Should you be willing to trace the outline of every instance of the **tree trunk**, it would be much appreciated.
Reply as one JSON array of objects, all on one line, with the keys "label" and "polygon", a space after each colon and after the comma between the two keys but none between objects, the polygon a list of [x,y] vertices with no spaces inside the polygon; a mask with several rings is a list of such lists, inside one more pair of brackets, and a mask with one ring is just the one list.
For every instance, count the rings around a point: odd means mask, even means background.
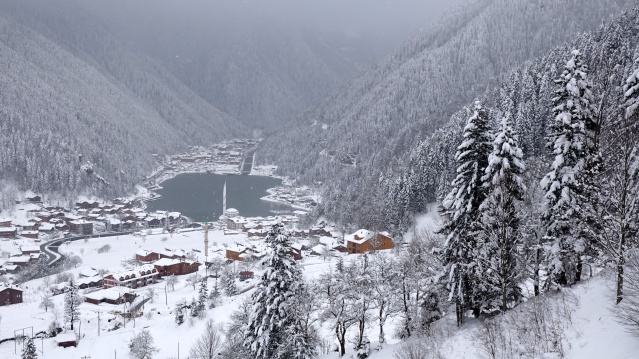
[{"label": "tree trunk", "polygon": [[625,234],[622,229],[622,231],[618,250],[617,269],[617,277],[616,300],[616,304],[618,304],[622,301],[623,297],[624,266],[625,264],[624,250],[625,246]]},{"label": "tree trunk", "polygon": [[339,356],[341,357],[345,355],[345,335],[346,331],[343,323],[339,323],[336,327],[336,333],[339,344]]},{"label": "tree trunk", "polygon": [[379,310],[379,343],[381,344],[385,343],[384,323],[385,321],[383,314],[384,308],[384,304],[381,304]]},{"label": "tree trunk", "polygon": [[583,268],[583,262],[581,256],[582,255],[577,255],[577,262],[575,276],[575,282],[580,282]]},{"label": "tree trunk", "polygon": [[457,322],[457,326],[460,327],[462,326],[463,322],[463,308],[458,298],[455,303],[456,316]]},{"label": "tree trunk", "polygon": [[534,292],[534,296],[538,296],[540,293],[540,288],[539,267],[540,249],[538,248],[536,249],[535,250],[535,265],[533,278]]}]

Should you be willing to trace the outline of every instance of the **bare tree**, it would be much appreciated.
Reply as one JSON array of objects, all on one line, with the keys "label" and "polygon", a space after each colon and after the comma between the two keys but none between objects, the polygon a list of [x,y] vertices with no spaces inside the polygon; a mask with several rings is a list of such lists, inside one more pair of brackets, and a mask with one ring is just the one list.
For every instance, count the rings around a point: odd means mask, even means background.
[{"label": "bare tree", "polygon": [[130,354],[132,358],[137,359],[150,359],[154,356],[152,355],[160,350],[154,346],[154,342],[152,337],[150,333],[147,329],[143,329],[140,333],[133,336],[129,343]]},{"label": "bare tree", "polygon": [[54,307],[54,304],[51,298],[50,294],[47,294],[42,297],[42,300],[39,306],[40,308],[45,309],[45,312],[48,312],[48,309]]},{"label": "bare tree", "polygon": [[175,286],[178,282],[178,278],[174,275],[170,275],[172,276],[168,276],[166,280],[166,284],[169,288],[170,286],[172,291],[176,290],[175,289]]},{"label": "bare tree", "polygon": [[149,299],[150,303],[154,303],[155,298],[159,297],[158,296],[158,293],[156,292],[156,288],[152,287],[148,287],[145,292],[146,292],[146,295]]},{"label": "bare tree", "polygon": [[212,359],[220,353],[223,345],[223,340],[219,330],[215,325],[213,320],[209,319],[206,323],[205,329],[202,335],[195,343],[191,349],[189,357],[193,359]]}]

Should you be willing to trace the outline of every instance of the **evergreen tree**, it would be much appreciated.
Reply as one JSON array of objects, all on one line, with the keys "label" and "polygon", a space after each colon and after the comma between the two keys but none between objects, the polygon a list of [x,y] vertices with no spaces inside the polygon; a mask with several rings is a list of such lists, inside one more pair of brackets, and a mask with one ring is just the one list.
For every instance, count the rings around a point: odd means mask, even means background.
[{"label": "evergreen tree", "polygon": [[480,102],[475,102],[470,116],[464,129],[462,144],[457,149],[455,159],[458,164],[457,176],[451,184],[452,189],[442,203],[442,213],[445,218],[445,224],[439,231],[447,236],[445,244],[441,254],[441,258],[447,272],[449,299],[456,303],[457,324],[461,325],[463,321],[463,313],[466,308],[472,308],[476,315],[479,309],[470,284],[474,281],[473,274],[476,264],[475,252],[476,244],[476,234],[479,222],[479,207],[486,197],[486,189],[483,185],[482,178],[488,165],[488,156],[493,148],[493,137],[490,132],[490,128],[488,112],[483,107]]},{"label": "evergreen tree", "polygon": [[36,348],[32,338],[28,338],[23,348],[21,355],[21,359],[35,359],[38,357]]},{"label": "evergreen tree", "polygon": [[198,302],[193,296],[190,306],[190,310],[191,308],[190,315],[193,317],[198,317],[200,313],[199,311],[199,307]]},{"label": "evergreen tree", "polygon": [[210,309],[215,308],[217,304],[217,302],[220,296],[220,293],[216,285],[210,292],[208,296],[209,306]]},{"label": "evergreen tree", "polygon": [[238,289],[237,287],[234,273],[230,270],[226,270],[224,274],[223,282],[225,293],[228,296],[234,296],[238,294]]},{"label": "evergreen tree", "polygon": [[632,73],[626,80],[623,86],[625,100],[625,117],[628,118],[635,116],[639,107],[639,56],[635,61],[635,66]]},{"label": "evergreen tree", "polygon": [[550,279],[549,284],[568,285],[580,279],[582,254],[588,249],[590,242],[585,229],[590,212],[595,173],[597,168],[595,136],[598,125],[595,118],[594,100],[587,76],[587,66],[581,62],[581,53],[575,49],[560,78],[555,81],[558,86],[553,109],[554,119],[548,130],[547,146],[552,149],[555,156],[551,170],[540,183],[545,193],[542,209],[542,219],[546,228],[544,240],[549,246],[546,254]]},{"label": "evergreen tree", "polygon": [[83,300],[78,293],[78,289],[72,277],[67,287],[67,291],[65,294],[64,301],[65,305],[64,310],[64,317],[65,323],[70,323],[70,329],[73,330],[75,321],[79,320],[80,314],[79,310],[79,306],[83,301]]},{"label": "evergreen tree", "polygon": [[184,321],[184,308],[183,310],[184,304],[180,302],[179,301],[176,305],[175,310],[175,322],[179,325],[181,325]]},{"label": "evergreen tree", "polygon": [[207,285],[206,280],[202,280],[201,282],[201,286],[200,286],[197,304],[198,315],[204,315],[206,310],[206,303],[208,295],[207,290]]},{"label": "evergreen tree", "polygon": [[338,261],[336,265],[336,269],[338,272],[339,273],[343,273],[344,271],[344,261],[342,256],[339,256],[338,259]]},{"label": "evergreen tree", "polygon": [[483,179],[485,188],[488,190],[487,197],[480,207],[482,214],[482,233],[478,250],[478,269],[476,274],[484,296],[482,306],[489,311],[499,306],[505,312],[508,302],[521,300],[522,294],[519,285],[521,274],[517,267],[518,263],[517,249],[519,234],[519,222],[518,209],[516,203],[522,200],[526,189],[521,177],[525,170],[523,159],[523,153],[518,144],[518,140],[508,116],[502,119],[495,137],[493,151],[488,158],[488,165]]},{"label": "evergreen tree", "polygon": [[305,341],[296,336],[290,338],[288,330],[298,325],[300,321],[296,318],[294,306],[296,295],[300,290],[302,277],[292,257],[290,247],[290,241],[282,225],[276,224],[272,228],[267,239],[270,251],[264,261],[266,269],[256,290],[251,298],[252,307],[247,324],[244,328],[245,339],[243,344],[252,354],[255,359],[297,358],[303,359],[312,357],[304,354],[308,348],[302,347]]}]

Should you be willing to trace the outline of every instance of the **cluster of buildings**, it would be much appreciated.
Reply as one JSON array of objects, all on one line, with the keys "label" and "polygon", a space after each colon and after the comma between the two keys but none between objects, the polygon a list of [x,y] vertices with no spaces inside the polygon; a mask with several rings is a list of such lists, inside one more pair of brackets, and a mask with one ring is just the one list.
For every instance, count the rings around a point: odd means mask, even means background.
[{"label": "cluster of buildings", "polygon": [[5,259],[0,262],[0,274],[8,274],[16,273],[20,270],[24,268],[33,264],[39,260],[41,256],[40,247],[38,246],[20,246],[20,252],[12,255]]},{"label": "cluster of buildings", "polygon": [[260,140],[254,139],[236,139],[229,141],[220,143],[209,146],[197,146],[191,147],[187,153],[171,156],[165,159],[157,159],[162,165],[162,169],[153,175],[146,179],[146,184],[149,188],[153,188],[158,183],[168,175],[179,172],[190,171],[204,172],[204,171],[228,173],[229,174],[239,174],[244,160],[245,154],[256,147]]},{"label": "cluster of buildings", "polygon": [[226,222],[227,233],[232,234],[243,232],[248,235],[249,243],[228,247],[225,251],[225,258],[230,261],[238,261],[242,262],[259,260],[265,256],[265,242],[255,240],[268,236],[270,227],[277,222],[289,227],[289,232],[294,242],[291,246],[291,252],[295,260],[301,260],[304,255],[322,255],[361,254],[377,250],[393,249],[394,241],[385,233],[378,232],[361,229],[351,234],[343,236],[326,223],[322,223],[305,230],[295,228],[294,224],[299,220],[296,216],[286,216],[263,218],[245,218],[240,216],[236,209],[229,208],[220,219]]},{"label": "cluster of buildings", "polygon": [[14,239],[20,237],[33,239],[39,241],[41,234],[55,235],[59,233],[65,233],[80,235],[93,234],[98,226],[106,231],[116,232],[134,230],[142,228],[154,228],[179,224],[183,218],[179,212],[158,211],[153,213],[148,213],[143,209],[135,207],[132,201],[116,199],[111,203],[87,200],[76,202],[74,208],[70,210],[56,206],[48,206],[39,202],[31,202],[26,212],[26,219],[19,220],[7,218],[0,218],[0,239]]},{"label": "cluster of buildings", "polygon": [[280,186],[268,190],[269,194],[262,199],[274,202],[287,204],[293,207],[305,210],[297,212],[296,214],[304,214],[317,205],[317,203],[311,192],[310,188],[305,186],[300,188],[292,186]]}]

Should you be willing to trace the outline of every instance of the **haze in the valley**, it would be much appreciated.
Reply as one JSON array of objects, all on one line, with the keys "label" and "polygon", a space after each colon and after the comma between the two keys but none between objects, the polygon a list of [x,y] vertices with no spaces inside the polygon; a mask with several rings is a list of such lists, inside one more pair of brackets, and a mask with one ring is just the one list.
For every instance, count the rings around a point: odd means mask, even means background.
[{"label": "haze in the valley", "polygon": [[205,99],[249,126],[266,129],[294,118],[303,110],[329,94],[387,54],[421,28],[430,24],[446,10],[460,1],[417,1],[356,0],[348,1],[329,0],[217,1],[191,0],[184,1],[156,0],[131,1],[116,0],[89,2],[82,5],[92,8],[115,33],[160,61]]}]

